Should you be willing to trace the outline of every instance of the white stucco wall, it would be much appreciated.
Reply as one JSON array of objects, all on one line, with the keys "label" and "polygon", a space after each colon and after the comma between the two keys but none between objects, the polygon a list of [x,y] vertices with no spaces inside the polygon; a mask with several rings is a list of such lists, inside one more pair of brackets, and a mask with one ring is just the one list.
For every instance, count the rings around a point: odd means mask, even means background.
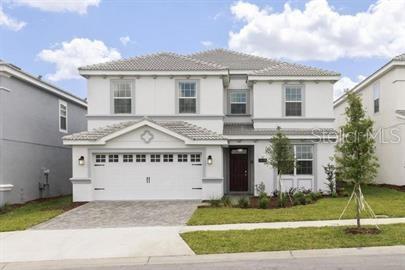
[{"label": "white stucco wall", "polygon": [[[405,120],[397,117],[395,113],[396,110],[405,109],[405,68],[395,68],[384,75],[377,78],[361,88],[358,93],[361,97],[363,104],[368,116],[374,121],[374,128],[377,134],[379,134],[376,138],[376,153],[379,160],[380,167],[375,182],[378,183],[384,183],[396,185],[405,185],[405,160],[404,156],[405,150]],[[335,116],[336,118],[335,127],[338,128],[346,122],[344,114],[347,103],[346,101],[335,106]],[[380,111],[374,114],[374,103],[373,87],[375,83],[380,83]],[[389,134],[394,131],[395,137]]]}]

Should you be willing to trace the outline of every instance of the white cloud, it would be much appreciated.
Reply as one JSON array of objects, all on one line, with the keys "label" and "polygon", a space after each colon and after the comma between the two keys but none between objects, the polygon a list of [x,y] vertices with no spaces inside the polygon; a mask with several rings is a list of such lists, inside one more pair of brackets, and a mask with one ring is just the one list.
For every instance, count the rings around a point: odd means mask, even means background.
[{"label": "white cloud", "polygon": [[47,78],[53,81],[57,81],[67,79],[75,79],[80,78],[78,71],[78,67],[86,65],[121,59],[121,55],[116,49],[107,47],[102,41],[83,38],[75,38],[68,42],[64,42],[55,48],[42,50],[38,55],[40,59],[46,62],[52,63],[56,65],[56,72],[52,74],[47,74]]},{"label": "white cloud", "polygon": [[342,14],[337,11],[325,0],[310,0],[302,10],[291,7],[288,3],[284,5],[284,9],[280,12],[274,12],[269,8],[261,8],[254,4],[240,1],[231,6],[231,11],[235,19],[244,23],[243,27],[238,32],[230,32],[228,46],[232,49],[269,57],[280,58],[288,58],[292,60],[321,60],[330,61],[342,58],[375,57],[391,57],[403,53],[405,49],[405,1],[387,0],[379,0],[365,11],[350,15]]},{"label": "white cloud", "polygon": [[122,44],[122,45],[126,46],[130,41],[131,43],[131,40],[129,36],[122,36],[124,37],[120,37],[119,39]]},{"label": "white cloud", "polygon": [[81,14],[87,14],[87,9],[91,6],[98,6],[101,0],[8,0],[11,2],[20,5],[27,6],[40,9],[40,10],[52,12],[73,12]]},{"label": "white cloud", "polygon": [[22,29],[26,24],[25,22],[21,21],[19,21],[10,17],[6,14],[4,12],[1,6],[0,7],[0,26],[1,26],[14,31],[18,31]]},{"label": "white cloud", "polygon": [[336,99],[343,95],[346,90],[350,90],[351,89],[367,77],[360,75],[357,77],[357,81],[353,81],[351,78],[347,77],[343,77],[338,81],[334,84],[334,98]]},{"label": "white cloud", "polygon": [[213,46],[213,42],[208,40],[206,41],[201,41],[201,44],[205,47],[209,47]]}]

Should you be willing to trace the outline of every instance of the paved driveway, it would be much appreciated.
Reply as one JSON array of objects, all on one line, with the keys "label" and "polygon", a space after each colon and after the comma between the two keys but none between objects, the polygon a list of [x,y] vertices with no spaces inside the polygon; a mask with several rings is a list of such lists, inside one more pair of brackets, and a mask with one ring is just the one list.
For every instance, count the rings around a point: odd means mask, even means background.
[{"label": "paved driveway", "polygon": [[98,228],[138,227],[141,226],[173,226],[184,225],[189,219],[199,203],[199,201],[99,201],[95,202],[90,202],[65,213],[49,221],[36,226],[32,229],[38,230],[48,229],[75,229]]}]

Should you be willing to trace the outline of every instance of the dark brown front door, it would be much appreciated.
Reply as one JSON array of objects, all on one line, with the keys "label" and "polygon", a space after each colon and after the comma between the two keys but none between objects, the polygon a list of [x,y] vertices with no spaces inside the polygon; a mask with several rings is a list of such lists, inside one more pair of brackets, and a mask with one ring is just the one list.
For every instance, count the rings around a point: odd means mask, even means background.
[{"label": "dark brown front door", "polygon": [[244,148],[239,148],[237,149],[230,149],[230,192],[248,192],[248,150]]}]

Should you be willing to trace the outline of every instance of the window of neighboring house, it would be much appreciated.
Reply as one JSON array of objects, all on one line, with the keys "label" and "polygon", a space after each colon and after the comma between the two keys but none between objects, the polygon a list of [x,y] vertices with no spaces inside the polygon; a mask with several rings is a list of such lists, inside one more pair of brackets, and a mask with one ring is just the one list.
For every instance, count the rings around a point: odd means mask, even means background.
[{"label": "window of neighboring house", "polygon": [[178,84],[178,112],[181,113],[197,113],[197,82],[195,81],[179,81]]},{"label": "window of neighboring house", "polygon": [[229,94],[229,106],[230,106],[229,110],[230,114],[247,114],[248,112],[248,91],[243,90],[239,90],[233,91],[231,90]]},{"label": "window of neighboring house", "polygon": [[59,130],[62,132],[67,132],[68,128],[67,127],[67,114],[68,116],[67,107],[67,103],[63,101],[59,100]]},{"label": "window of neighboring house", "polygon": [[289,85],[285,86],[285,116],[302,116],[303,114],[303,91],[302,86],[287,86]]},{"label": "window of neighboring house", "polygon": [[294,145],[295,149],[296,167],[296,175],[312,175],[313,173],[313,145]]},{"label": "window of neighboring house", "polygon": [[133,84],[132,80],[112,80],[111,83],[113,99],[113,112],[116,114],[131,114],[132,112],[132,105],[133,99],[132,95],[133,91],[132,90]]},{"label": "window of neighboring house", "polygon": [[377,82],[373,85],[373,97],[374,113],[378,113],[380,109],[380,84],[381,83]]}]

